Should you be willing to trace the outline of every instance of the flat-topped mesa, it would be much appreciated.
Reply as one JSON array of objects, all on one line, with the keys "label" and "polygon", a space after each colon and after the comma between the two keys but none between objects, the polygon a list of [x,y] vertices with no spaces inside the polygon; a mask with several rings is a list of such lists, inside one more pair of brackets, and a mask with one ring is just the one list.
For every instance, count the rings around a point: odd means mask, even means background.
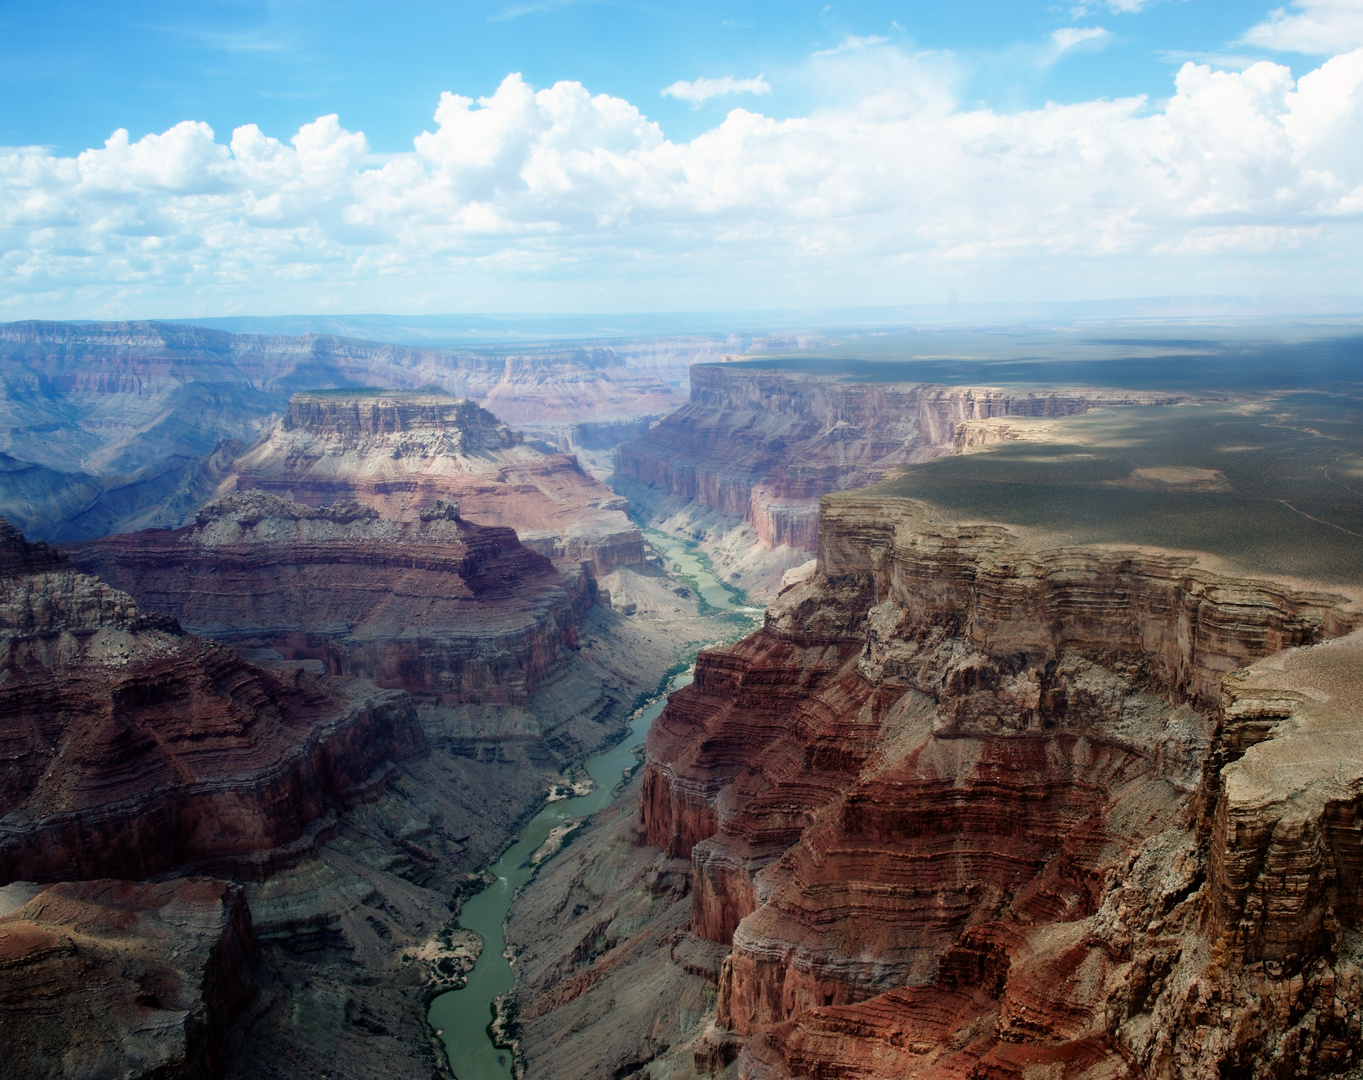
[{"label": "flat-topped mesa", "polygon": [[390,520],[413,521],[437,502],[458,502],[462,516],[480,524],[513,528],[526,546],[546,556],[585,563],[592,574],[603,575],[618,566],[643,563],[642,537],[627,515],[628,504],[582,470],[575,457],[545,453],[525,443],[492,415],[472,402],[435,393],[367,390],[363,391],[315,391],[293,395],[286,416],[235,462],[223,490],[262,490],[294,502],[318,507],[356,501]]},{"label": "flat-topped mesa", "polygon": [[581,568],[567,563],[559,571],[549,559],[524,547],[510,528],[483,526],[463,519],[459,504],[439,500],[403,522],[382,518],[375,509],[353,501],[322,508],[291,502],[260,490],[230,493],[200,509],[193,524],[181,529],[109,536],[71,548],[73,565],[132,593],[144,609],[173,617],[191,631],[254,655],[272,653],[286,661],[312,661],[331,674],[363,677],[382,686],[409,691],[421,704],[507,703],[524,705],[576,644],[576,631],[594,596],[593,582]]},{"label": "flat-topped mesa", "polygon": [[130,596],[84,574],[63,567],[0,577],[0,712],[7,720],[0,734],[0,882],[110,877],[138,879],[188,866],[218,867],[253,877],[307,855],[333,819],[335,807],[381,792],[393,762],[425,752],[425,741],[408,695],[350,679],[278,678],[219,645],[185,634],[171,619],[142,613]]},{"label": "flat-topped mesa", "polygon": [[349,445],[358,445],[365,436],[433,435],[454,453],[501,449],[515,445],[522,440],[505,424],[475,402],[438,393],[415,391],[381,390],[346,391],[344,390],[302,392],[292,396],[283,423],[284,429],[336,437]]},{"label": "flat-topped mesa", "polygon": [[698,1066],[717,1069],[743,1045],[740,1075],[877,1077],[984,1062],[982,1076],[1063,1060],[1070,1076],[1103,1077],[1126,1060],[1154,1074],[1313,1076],[1357,1060],[1356,1012],[1363,1002],[1356,888],[1363,873],[1363,763],[1353,728],[1363,608],[1352,597],[1215,572],[1189,556],[1142,550],[1038,546],[1001,527],[936,522],[923,504],[867,492],[824,498],[817,574],[783,593],[761,630],[736,645],[701,653],[693,685],[676,693],[649,733],[641,812],[645,839],[692,863],[692,934],[731,947],[718,981],[717,1025],[731,1034],[696,1051]]},{"label": "flat-topped mesa", "polygon": [[960,451],[968,446],[1011,436],[1005,429],[979,427],[980,422],[1011,417],[1061,417],[1081,414],[1096,406],[1173,403],[1179,397],[1105,390],[1037,391],[868,382],[722,364],[692,366],[690,402],[617,452],[616,476],[657,495],[678,497],[749,522],[765,548],[787,546],[812,553],[817,547],[818,499],[826,493],[878,483],[892,469]]}]

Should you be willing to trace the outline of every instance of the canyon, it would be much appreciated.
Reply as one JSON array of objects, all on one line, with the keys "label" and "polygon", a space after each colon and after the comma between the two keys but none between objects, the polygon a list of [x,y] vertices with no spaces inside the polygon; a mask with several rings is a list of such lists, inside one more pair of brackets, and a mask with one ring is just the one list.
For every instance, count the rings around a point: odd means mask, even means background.
[{"label": "canyon", "polygon": [[[1362,1066],[1363,757],[1356,735],[1363,642],[1350,399],[1021,381],[921,381],[736,360],[718,364],[715,338],[474,351],[140,323],[0,326],[0,378],[9,419],[0,494],[60,550],[0,525],[0,1025],[9,1054],[0,1075],[263,1078],[424,1076],[851,1078],[1345,1077]],[[504,911],[500,987],[455,1024],[462,986],[487,973]]]},{"label": "canyon", "polygon": [[818,499],[829,492],[872,485],[903,466],[1019,438],[1019,425],[1007,421],[1065,418],[1103,407],[1175,404],[1189,395],[1114,389],[1010,389],[888,382],[874,378],[832,377],[745,363],[697,364],[691,370],[689,401],[639,437],[617,446],[614,484],[653,525],[694,537],[736,583],[755,596],[774,596],[783,573],[810,560],[817,549]]},{"label": "canyon", "polygon": [[65,543],[121,531],[181,525],[215,490],[231,460],[287,409],[289,396],[303,390],[370,386],[437,390],[484,404],[549,449],[602,453],[601,444],[632,434],[680,403],[690,355],[713,355],[714,344],[706,339],[627,345],[542,346],[528,351],[464,350],[403,346],[314,334],[292,336],[235,334],[200,326],[161,322],[85,323],[20,322],[0,325],[0,513],[33,538]]},{"label": "canyon", "polygon": [[1318,1076],[1357,1066],[1363,963],[1357,939],[1363,766],[1354,729],[1362,610],[1352,592],[1231,575],[1188,554],[1129,547],[1051,547],[999,526],[950,522],[919,501],[852,491],[823,499],[816,573],[782,592],[755,635],[700,655],[693,684],[675,694],[649,734],[645,767],[620,808],[534,882],[507,927],[523,974],[517,1000],[528,1075],[921,1077]]}]

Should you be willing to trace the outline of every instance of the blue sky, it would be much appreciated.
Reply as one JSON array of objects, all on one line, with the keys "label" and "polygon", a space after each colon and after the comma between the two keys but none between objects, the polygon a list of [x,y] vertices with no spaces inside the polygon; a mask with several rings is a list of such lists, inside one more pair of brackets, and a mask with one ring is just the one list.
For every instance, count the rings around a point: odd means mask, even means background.
[{"label": "blue sky", "polygon": [[[6,2],[0,6],[0,145],[44,144],[71,153],[99,144],[120,126],[138,137],[186,119],[204,120],[221,132],[249,122],[283,139],[319,115],[335,112],[347,129],[363,131],[376,150],[401,151],[429,121],[433,102],[446,90],[474,97],[492,93],[507,73],[517,70],[538,87],[569,79],[637,104],[674,139],[689,139],[715,122],[734,101],[716,97],[699,110],[659,92],[679,79],[765,75],[773,90],[761,107],[772,116],[800,115],[818,102],[800,72],[808,55],[854,38],[882,37],[908,48],[954,52],[971,72],[964,95],[1000,109],[1140,94],[1167,96],[1176,68],[1188,57],[1265,56],[1265,51],[1235,45],[1237,37],[1268,14],[1272,4],[1239,0],[1159,0],[1130,12],[1096,3],[1076,17],[1080,5],[1025,2],[748,3],[515,0],[511,2],[389,3],[307,0],[177,3]],[[1106,29],[1111,37],[1044,64],[1052,32],[1069,27]],[[1280,58],[1304,70],[1312,58],[1286,54]]]},{"label": "blue sky", "polygon": [[316,310],[653,310],[936,301],[947,287],[968,299],[1023,300],[1185,293],[1363,293],[1357,229],[1363,196],[1359,155],[1344,145],[1359,135],[1363,1],[1311,0],[1287,6],[1203,0],[1102,0],[1092,3],[800,3],[536,0],[432,4],[297,0],[185,3],[18,3],[0,2],[0,147],[9,147],[0,182],[0,315],[211,314]]}]

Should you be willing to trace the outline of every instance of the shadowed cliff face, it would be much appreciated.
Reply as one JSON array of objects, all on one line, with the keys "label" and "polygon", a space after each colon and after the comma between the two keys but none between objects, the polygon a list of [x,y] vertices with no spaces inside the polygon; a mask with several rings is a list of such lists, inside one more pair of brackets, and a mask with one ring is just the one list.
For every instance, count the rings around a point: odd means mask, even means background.
[{"label": "shadowed cliff face", "polygon": [[825,493],[877,483],[891,470],[1011,436],[1008,429],[980,422],[1012,417],[1062,417],[1081,414],[1098,405],[1163,404],[1176,398],[1118,391],[1037,391],[852,382],[816,376],[720,365],[698,365],[692,369],[690,401],[642,436],[617,448],[616,473],[626,485],[644,485],[656,494],[693,502],[752,524],[758,543],[769,549],[786,546],[812,553],[817,549],[818,499]]},{"label": "shadowed cliff face", "polygon": [[56,880],[97,877],[142,878],[186,865],[221,866],[254,876],[306,854],[339,806],[382,788],[386,763],[424,753],[425,741],[407,695],[350,680],[279,679],[221,647],[185,634],[172,621],[142,614],[129,596],[72,569],[43,545],[29,545],[7,524],[0,539],[0,640],[4,647],[0,713],[6,718],[0,742],[0,880]]},{"label": "shadowed cliff face", "polygon": [[463,516],[476,523],[514,528],[523,544],[544,555],[586,563],[596,575],[643,562],[642,537],[626,515],[627,503],[584,472],[572,456],[547,455],[519,441],[505,424],[469,401],[434,395],[370,392],[302,393],[292,398],[287,416],[261,441],[237,460],[227,486],[264,491],[313,506],[356,500],[392,520],[412,521],[438,500],[457,500]]},{"label": "shadowed cliff face", "polygon": [[[184,878],[154,885],[104,880],[50,885],[13,911],[7,903],[0,911],[0,1007],[3,1011],[5,1048],[0,1077],[67,1078],[76,1067],[85,1075],[141,1077],[222,1075],[228,1024],[256,994],[255,976],[262,956],[241,886],[204,878]],[[17,887],[0,890],[0,904]]]},{"label": "shadowed cliff face", "polygon": [[1358,607],[1346,597],[1215,574],[1186,557],[1140,551],[1027,548],[1002,528],[935,524],[911,501],[847,494],[825,500],[816,578],[786,591],[757,635],[701,656],[693,686],[677,693],[650,733],[641,800],[643,838],[691,864],[691,937],[728,951],[717,980],[716,1024],[693,1048],[696,1068],[757,1077],[1022,1076],[1039,1067],[1056,1076],[1309,1076],[1355,1064],[1363,986],[1357,940],[1363,762],[1352,725],[1358,694]]},{"label": "shadowed cliff face", "polygon": [[383,521],[373,509],[353,503],[317,509],[251,490],[233,494],[200,509],[196,522],[187,528],[107,537],[70,549],[75,566],[135,595],[142,608],[174,617],[191,632],[233,645],[237,650],[271,650],[285,660],[319,660],[329,673],[355,676],[409,692],[428,703],[526,702],[576,642],[577,628],[592,597],[592,581],[578,568],[565,564],[561,573],[548,559],[520,545],[513,530],[465,522],[454,505],[439,503],[413,521]]}]

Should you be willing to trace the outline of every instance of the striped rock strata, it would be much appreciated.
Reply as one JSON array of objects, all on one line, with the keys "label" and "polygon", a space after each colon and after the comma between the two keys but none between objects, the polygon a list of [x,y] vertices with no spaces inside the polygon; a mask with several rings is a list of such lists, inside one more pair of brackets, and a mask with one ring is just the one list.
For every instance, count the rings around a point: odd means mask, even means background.
[{"label": "striped rock strata", "polygon": [[242,887],[205,878],[185,878],[154,884],[101,880],[25,889],[18,906],[6,902],[21,885],[0,889],[0,1035],[5,1051],[0,1057],[0,1077],[28,1079],[115,1075],[130,1080],[178,1077],[208,1078],[222,1075],[230,1022],[257,995],[256,974],[261,958]]},{"label": "striped rock strata", "polygon": [[459,502],[463,516],[480,524],[513,528],[526,546],[547,556],[585,563],[594,574],[605,574],[619,566],[643,564],[642,536],[627,516],[627,503],[584,472],[572,456],[546,454],[528,445],[490,413],[470,401],[432,393],[372,390],[368,391],[317,391],[293,395],[287,415],[236,462],[225,487],[262,490],[313,507],[352,501],[374,508],[384,518],[410,522],[439,500]]},{"label": "striped rock strata", "polygon": [[387,779],[390,762],[422,754],[427,746],[407,694],[348,679],[320,679],[297,673],[283,681],[218,645],[186,634],[167,619],[143,614],[128,595],[69,568],[63,557],[42,545],[28,545],[13,527],[0,523],[0,809],[0,883],[102,877],[140,878],[190,866],[222,867],[253,877],[308,853],[340,805],[373,796]]},{"label": "striped rock strata", "polygon": [[481,526],[462,519],[456,506],[441,503],[409,521],[382,520],[374,509],[353,503],[319,508],[288,502],[258,490],[231,494],[202,508],[188,528],[109,536],[71,549],[74,565],[134,595],[142,609],[172,616],[193,633],[243,649],[273,650],[286,660],[318,660],[329,673],[367,678],[384,687],[404,689],[425,703],[526,702],[576,641],[576,628],[593,597],[592,581],[580,568],[566,563],[561,574],[548,558],[526,549],[509,528]]},{"label": "striped rock strata", "polygon": [[725,948],[714,1026],[695,1048],[695,1068],[754,1077],[972,1077],[1315,1076],[1357,1065],[1363,964],[1358,943],[1363,765],[1357,726],[1362,649],[1358,607],[1346,597],[1216,574],[1189,557],[1147,551],[1029,548],[1004,528],[936,524],[919,503],[844,493],[824,500],[817,576],[785,592],[760,631],[737,645],[702,654],[693,686],[677,693],[650,733],[641,804],[644,838],[691,864],[691,935]]},{"label": "striped rock strata", "polygon": [[[1034,391],[869,382],[723,364],[693,366],[689,402],[636,439],[616,449],[616,486],[656,523],[706,539],[709,555],[755,593],[774,593],[782,571],[805,561],[817,549],[818,503],[822,494],[876,484],[894,469],[1017,436],[1004,422],[1007,418],[1055,418],[1081,414],[1098,406],[1172,403],[1178,397],[1107,390]],[[786,559],[772,560],[771,550],[785,551]],[[734,525],[748,546],[737,546]]]}]

